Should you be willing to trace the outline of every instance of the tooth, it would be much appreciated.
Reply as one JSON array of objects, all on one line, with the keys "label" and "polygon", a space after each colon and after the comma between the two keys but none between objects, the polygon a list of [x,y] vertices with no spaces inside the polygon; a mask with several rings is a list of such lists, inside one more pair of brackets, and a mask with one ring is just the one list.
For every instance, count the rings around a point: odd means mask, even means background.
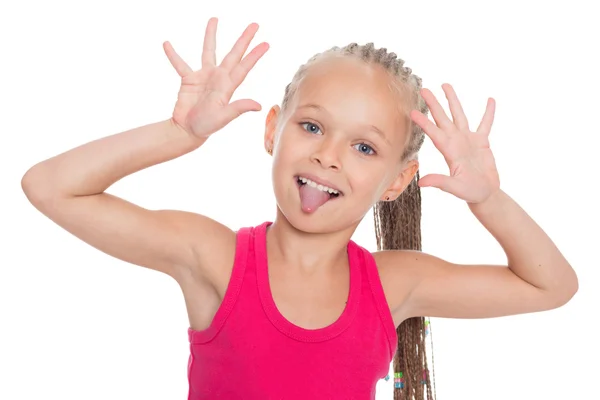
[{"label": "tooth", "polygon": [[324,185],[319,184],[309,179],[302,177],[298,177],[298,180],[307,185],[322,191],[327,192],[331,194],[337,194],[340,193],[336,190],[328,187]]}]

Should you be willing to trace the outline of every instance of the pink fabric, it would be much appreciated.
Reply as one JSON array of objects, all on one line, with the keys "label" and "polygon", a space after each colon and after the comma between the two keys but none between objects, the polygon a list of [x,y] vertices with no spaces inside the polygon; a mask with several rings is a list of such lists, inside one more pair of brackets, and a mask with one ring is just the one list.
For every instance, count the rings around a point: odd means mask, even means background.
[{"label": "pink fabric", "polygon": [[266,400],[375,399],[376,382],[387,375],[397,344],[395,327],[383,292],[375,262],[370,252],[350,241],[348,247],[350,270],[350,291],[347,305],[339,319],[325,328],[309,330],[294,325],[279,313],[273,300],[269,284],[266,250],[266,231],[270,221],[255,227],[241,229],[237,234],[235,262],[225,297],[210,326],[201,332],[188,328],[191,355],[188,362],[189,400],[222,399]]}]

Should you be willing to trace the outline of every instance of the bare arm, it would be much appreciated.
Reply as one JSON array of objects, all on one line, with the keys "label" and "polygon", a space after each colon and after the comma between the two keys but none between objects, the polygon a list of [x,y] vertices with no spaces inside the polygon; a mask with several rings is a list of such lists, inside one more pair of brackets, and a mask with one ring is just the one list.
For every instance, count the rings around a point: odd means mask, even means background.
[{"label": "bare arm", "polygon": [[213,274],[208,267],[213,265],[214,254],[227,254],[232,250],[235,240],[234,232],[207,217],[188,212],[168,210],[151,211],[109,194],[105,190],[124,177],[146,168],[177,158],[198,148],[215,132],[243,113],[260,110],[260,105],[252,100],[239,100],[229,103],[234,91],[243,81],[250,70],[269,48],[264,42],[243,57],[258,27],[251,23],[219,66],[215,63],[215,41],[217,20],[212,18],[207,25],[201,69],[195,72],[178,56],[168,42],[164,42],[164,49],[170,61],[182,80],[172,118],[93,141],[36,164],[26,172],[22,180],[22,188],[32,204],[53,221],[82,240],[108,254],[131,263],[163,272],[177,279],[189,275],[189,266],[200,266],[193,271],[205,276]]},{"label": "bare arm", "polygon": [[507,265],[464,265],[451,263],[431,255],[415,251],[387,251],[376,253],[376,259],[381,266],[384,284],[390,306],[395,314],[401,316],[399,320],[415,316],[425,316],[455,318],[488,318],[543,311],[560,307],[569,301],[579,289],[577,275],[551,239],[519,205],[502,190],[487,201],[476,205],[470,205],[471,210],[505,250],[508,261]]},{"label": "bare arm", "polygon": [[113,184],[126,176],[147,168],[179,157],[200,147],[207,140],[196,138],[177,126],[173,119],[154,123],[109,136],[87,143],[44,161],[32,167],[24,177],[24,182],[31,182],[37,176],[43,174],[47,182],[32,182],[37,187],[44,186],[44,191],[50,191],[74,197],[101,194]]},{"label": "bare arm", "polygon": [[509,196],[500,187],[500,178],[491,149],[489,140],[495,109],[495,101],[489,97],[484,115],[477,131],[472,132],[452,85],[444,84],[443,88],[453,117],[450,119],[431,91],[424,89],[420,91],[431,111],[435,124],[415,109],[411,113],[412,118],[428,135],[447,161],[451,175],[429,174],[419,180],[419,187],[436,187],[466,201],[474,215],[498,242],[507,255],[507,265],[464,265],[452,263],[424,253],[407,251],[387,252],[377,256],[383,265],[389,294],[396,286],[399,293],[390,296],[392,306],[400,319],[415,316],[431,316],[455,318],[487,318],[548,310],[562,306],[574,296],[578,289],[578,278],[570,264],[542,228]]},{"label": "bare arm", "polygon": [[148,210],[104,192],[114,183],[126,176],[151,166],[173,159],[196,149],[204,142],[193,137],[170,120],[166,120],[137,128],[88,143],[51,158],[32,167],[23,177],[22,188],[33,205],[50,219],[77,237],[105,253],[131,263],[163,272],[172,276],[177,276],[179,267],[193,265],[198,262],[196,246],[201,246],[204,239],[215,241],[229,234],[229,230],[208,218],[192,213],[168,210]]}]

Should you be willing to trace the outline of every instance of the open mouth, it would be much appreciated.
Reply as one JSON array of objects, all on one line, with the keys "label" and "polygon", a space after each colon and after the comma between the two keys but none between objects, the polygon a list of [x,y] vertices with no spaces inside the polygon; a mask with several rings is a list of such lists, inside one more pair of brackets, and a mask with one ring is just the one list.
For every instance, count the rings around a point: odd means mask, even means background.
[{"label": "open mouth", "polygon": [[306,185],[310,186],[314,190],[321,191],[329,195],[329,199],[334,199],[344,194],[340,191],[326,186],[313,181],[307,178],[300,176],[295,176],[296,182],[299,188]]},{"label": "open mouth", "polygon": [[295,176],[294,178],[298,187],[301,207],[302,211],[308,214],[312,214],[325,204],[344,195],[340,190],[323,185],[303,176]]}]

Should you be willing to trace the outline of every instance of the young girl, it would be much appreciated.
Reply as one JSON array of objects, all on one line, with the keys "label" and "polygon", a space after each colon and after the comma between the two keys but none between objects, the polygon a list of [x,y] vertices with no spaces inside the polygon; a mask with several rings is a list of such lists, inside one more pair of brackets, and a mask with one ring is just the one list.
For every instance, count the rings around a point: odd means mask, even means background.
[{"label": "young girl", "polygon": [[[135,172],[189,153],[241,114],[262,109],[256,101],[246,99],[230,102],[231,96],[269,46],[264,42],[244,56],[258,27],[252,23],[219,65],[215,59],[216,18],[208,21],[200,71],[193,71],[166,41],[163,49],[182,81],[172,118],[88,143],[33,166],[23,177],[22,188],[33,205],[59,225],[96,248],[124,261],[163,272],[178,281],[184,295],[190,322],[189,399],[374,399],[376,382],[387,375],[389,364],[394,360],[395,399],[433,398],[424,343],[428,327],[424,316],[455,318],[486,318],[547,310],[563,306],[578,289],[577,275],[546,234],[502,189],[489,143],[495,105],[491,98],[478,130],[472,131],[451,85],[443,85],[453,119],[449,118],[431,92],[421,88],[421,81],[396,55],[374,47],[353,44],[316,55],[300,68],[287,87],[281,106],[273,106],[267,114],[264,141],[266,152],[273,156],[273,183],[277,204],[275,220],[234,231],[203,215],[167,210],[149,211],[105,192],[112,184]],[[420,251],[420,186],[436,187],[461,198],[507,253],[507,266],[456,265]],[[427,134],[448,163],[451,176],[429,175],[419,179],[417,154]],[[374,206],[378,252],[371,253],[350,240],[358,224]],[[426,117],[430,109],[435,124]]]}]

